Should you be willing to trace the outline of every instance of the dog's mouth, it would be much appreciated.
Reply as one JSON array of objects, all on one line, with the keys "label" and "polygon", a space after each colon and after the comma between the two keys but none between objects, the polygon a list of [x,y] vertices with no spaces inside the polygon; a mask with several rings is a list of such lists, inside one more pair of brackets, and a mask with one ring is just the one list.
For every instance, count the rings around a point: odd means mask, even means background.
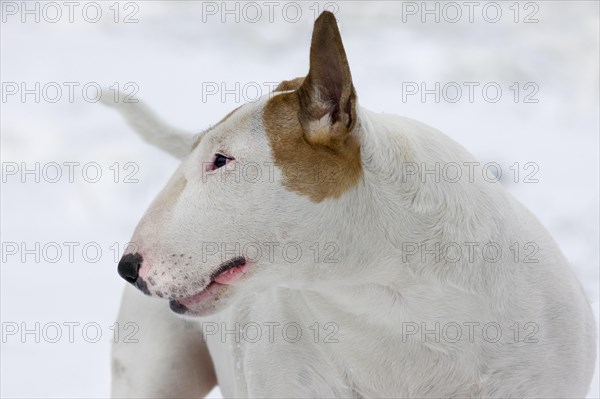
[{"label": "dog's mouth", "polygon": [[189,310],[193,310],[196,314],[196,308],[202,307],[210,298],[218,299],[220,294],[231,286],[236,284],[246,272],[248,265],[245,258],[240,256],[227,261],[221,264],[211,275],[208,285],[199,292],[191,296],[187,297],[170,300],[169,304],[172,311],[181,314],[188,313]]}]

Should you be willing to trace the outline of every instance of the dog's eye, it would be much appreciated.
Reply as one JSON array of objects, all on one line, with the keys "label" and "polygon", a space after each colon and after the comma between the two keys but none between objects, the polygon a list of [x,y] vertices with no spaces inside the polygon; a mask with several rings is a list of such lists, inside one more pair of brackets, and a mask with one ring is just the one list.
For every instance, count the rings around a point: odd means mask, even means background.
[{"label": "dog's eye", "polygon": [[215,158],[213,164],[213,169],[217,169],[222,167],[225,166],[230,159],[230,158],[227,157],[221,154],[215,154]]}]

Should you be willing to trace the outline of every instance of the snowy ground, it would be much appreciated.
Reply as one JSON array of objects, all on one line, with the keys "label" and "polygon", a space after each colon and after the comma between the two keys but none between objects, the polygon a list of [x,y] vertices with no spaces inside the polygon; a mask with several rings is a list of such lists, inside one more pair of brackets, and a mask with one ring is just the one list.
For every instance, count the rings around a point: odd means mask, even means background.
[{"label": "snowy ground", "polygon": [[[125,3],[101,2],[102,17],[93,24],[94,8],[81,3],[73,11],[73,23],[69,23],[69,7],[58,1],[63,18],[53,24],[57,10],[40,2],[40,22],[36,23],[32,14],[21,15],[21,2],[2,2],[1,47],[1,136],[2,176],[1,210],[2,260],[0,284],[2,329],[1,397],[105,397],[109,395],[109,349],[123,282],[116,274],[116,260],[142,213],[176,167],[176,161],[139,141],[115,112],[91,101],[94,84],[132,92],[155,108],[166,120],[193,132],[212,124],[242,101],[254,99],[260,86],[265,93],[269,83],[306,74],[311,24],[323,4],[302,3],[298,19],[295,6],[276,5],[270,22],[268,4],[257,2],[263,17],[255,24],[256,10],[228,2],[228,9],[238,7],[239,13],[222,15],[222,3],[141,1]],[[446,21],[456,18],[456,9],[442,8],[443,3],[429,2],[428,7],[442,10],[438,24],[430,14],[422,15],[422,2],[329,2],[336,8],[361,105],[370,109],[406,115],[440,128],[475,154],[482,161],[499,163],[507,174],[502,183],[543,221],[573,265],[598,316],[599,65],[599,7],[597,2],[542,1],[518,4],[518,23],[512,2],[500,3],[501,19],[494,24],[495,10],[482,2],[473,10],[473,22],[469,22],[469,8],[458,1],[462,17],[456,24]],[[463,87],[463,98],[452,104],[453,90],[436,102],[433,95],[402,98],[403,90],[422,83],[428,88],[453,82]],[[487,83],[500,86],[503,94],[497,103],[486,101],[480,88]],[[238,81],[240,98],[207,94],[207,89],[224,84],[231,90]],[[525,183],[527,161],[537,164],[536,183]],[[16,88],[33,89],[39,81],[42,96],[10,94]],[[22,168],[34,168],[37,161],[42,173],[38,184],[34,174],[22,175]],[[516,184],[508,167],[519,161],[521,173]],[[471,103],[464,82],[479,82]],[[52,162],[61,164],[62,178],[52,184],[56,171]],[[70,183],[66,162],[78,162]],[[598,397],[598,373],[588,397]],[[95,171],[93,162],[98,164],[103,176],[93,184]],[[73,101],[69,100],[68,82],[76,82]],[[22,250],[35,248],[37,242],[40,260]],[[62,98],[53,104],[56,86],[62,87]],[[22,336],[23,329],[35,330],[39,322],[39,336],[32,332]],[[89,83],[89,98],[82,94],[83,85]],[[125,183],[130,172],[138,183]],[[528,94],[538,103],[524,102]],[[517,86],[521,97],[513,101]],[[139,22],[124,23],[126,16]]]}]

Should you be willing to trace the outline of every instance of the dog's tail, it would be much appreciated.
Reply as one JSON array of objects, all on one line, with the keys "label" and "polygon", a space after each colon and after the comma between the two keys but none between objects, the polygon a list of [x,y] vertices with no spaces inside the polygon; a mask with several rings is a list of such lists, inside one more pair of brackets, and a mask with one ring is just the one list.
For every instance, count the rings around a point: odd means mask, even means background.
[{"label": "dog's tail", "polygon": [[[118,110],[123,116],[131,127],[147,142],[167,152],[175,157],[180,159],[189,154],[193,136],[191,133],[180,130],[167,124],[163,121],[147,106],[140,101],[134,98],[129,99],[124,93],[102,90],[107,93],[102,95],[101,102]],[[115,101],[115,93],[118,97],[119,101]]]}]

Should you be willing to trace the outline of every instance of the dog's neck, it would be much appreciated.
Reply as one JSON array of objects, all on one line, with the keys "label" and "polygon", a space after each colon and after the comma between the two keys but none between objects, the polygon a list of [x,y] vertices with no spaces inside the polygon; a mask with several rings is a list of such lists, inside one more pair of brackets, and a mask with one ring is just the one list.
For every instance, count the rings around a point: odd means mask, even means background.
[{"label": "dog's neck", "polygon": [[[496,232],[501,223],[501,214],[493,209],[506,207],[506,197],[493,185],[483,182],[477,176],[473,182],[466,178],[458,182],[439,181],[423,182],[420,175],[407,175],[404,166],[422,158],[429,165],[446,161],[443,156],[456,157],[466,163],[473,160],[470,154],[460,148],[452,150],[435,135],[429,137],[422,133],[423,125],[407,119],[373,113],[361,108],[358,134],[361,138],[363,177],[357,186],[340,198],[324,203],[318,217],[325,231],[318,240],[339,243],[338,262],[331,264],[313,264],[304,271],[296,287],[311,293],[307,297],[330,298],[332,302],[355,301],[357,295],[364,295],[365,303],[370,293],[378,292],[368,300],[395,302],[404,290],[413,290],[420,282],[447,279],[460,287],[463,283],[460,270],[467,272],[475,281],[482,272],[477,262],[458,262],[450,267],[433,255],[406,257],[405,251],[411,244],[430,250],[450,242],[463,247],[467,243],[501,242]],[[465,193],[463,198],[444,197],[453,191]],[[364,310],[372,309],[372,304],[365,304]]]}]

